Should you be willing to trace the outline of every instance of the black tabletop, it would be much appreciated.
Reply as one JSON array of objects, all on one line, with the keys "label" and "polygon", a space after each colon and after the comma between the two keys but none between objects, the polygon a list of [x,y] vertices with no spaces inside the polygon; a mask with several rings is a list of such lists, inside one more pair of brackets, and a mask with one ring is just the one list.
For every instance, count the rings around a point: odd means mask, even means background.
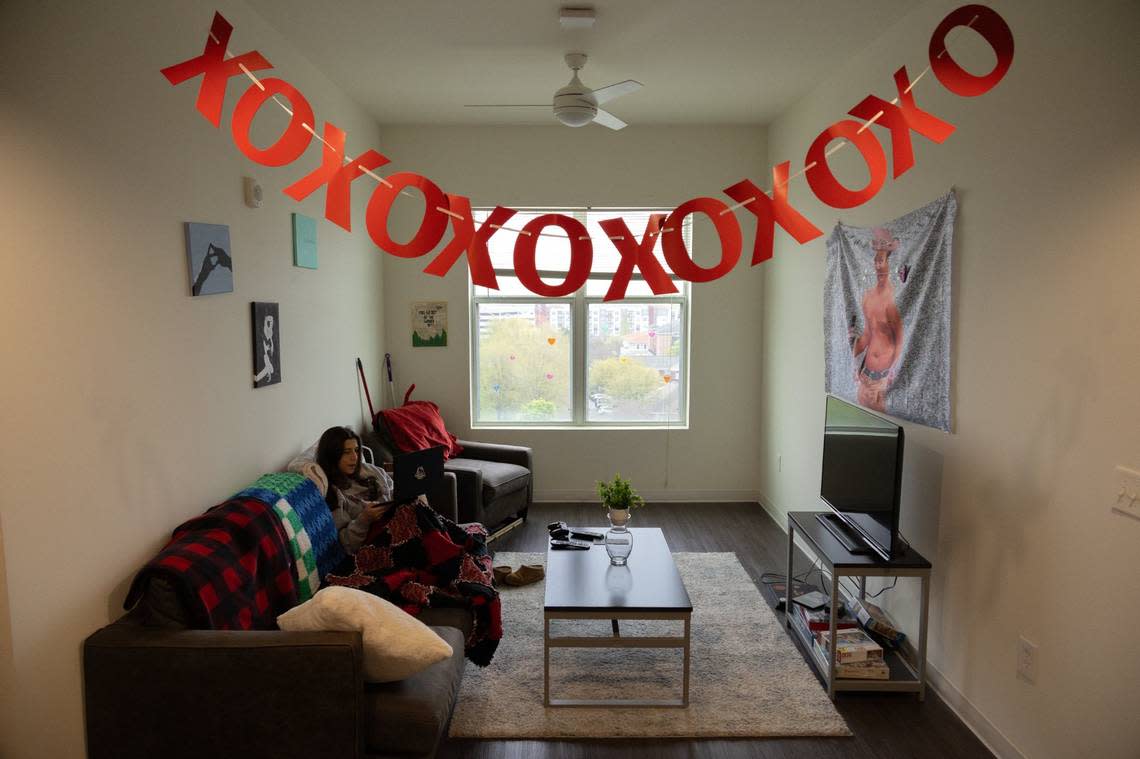
[{"label": "black tabletop", "polygon": [[832,512],[788,512],[789,523],[794,523],[794,530],[799,532],[818,548],[830,565],[837,568],[855,568],[878,567],[904,569],[931,569],[931,563],[911,547],[907,546],[888,561],[874,554],[856,554],[849,551],[815,518],[819,514],[828,514]]},{"label": "black tabletop", "polygon": [[545,611],[584,611],[629,610],[671,612],[692,610],[692,605],[660,528],[631,528],[633,547],[626,566],[612,566],[604,545],[599,544],[582,551],[547,549]]}]

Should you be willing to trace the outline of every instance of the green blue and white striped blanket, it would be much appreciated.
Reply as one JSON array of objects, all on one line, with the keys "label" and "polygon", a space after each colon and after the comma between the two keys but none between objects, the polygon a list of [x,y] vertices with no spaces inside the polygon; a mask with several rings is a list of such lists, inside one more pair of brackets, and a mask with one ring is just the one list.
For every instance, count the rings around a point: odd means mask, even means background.
[{"label": "green blue and white striped blanket", "polygon": [[236,496],[255,498],[271,505],[289,539],[298,593],[298,602],[307,601],[320,587],[322,578],[347,557],[338,539],[329,508],[314,483],[303,475],[287,472],[266,474]]}]

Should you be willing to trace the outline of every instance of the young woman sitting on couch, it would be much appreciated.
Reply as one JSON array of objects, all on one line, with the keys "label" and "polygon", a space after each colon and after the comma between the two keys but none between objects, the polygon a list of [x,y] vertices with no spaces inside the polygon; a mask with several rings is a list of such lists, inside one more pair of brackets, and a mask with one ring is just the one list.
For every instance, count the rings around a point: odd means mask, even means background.
[{"label": "young woman sitting on couch", "polygon": [[326,498],[343,546],[352,557],[353,564],[345,567],[346,574],[328,574],[324,583],[358,588],[376,594],[416,616],[424,607],[465,606],[473,612],[473,625],[464,649],[468,659],[481,666],[489,664],[502,634],[499,597],[492,585],[492,557],[486,546],[487,531],[479,524],[461,527],[433,510],[424,496],[403,504],[391,502],[392,482],[385,472],[372,468],[362,473],[359,436],[347,427],[332,427],[323,433],[317,447],[317,462],[328,479]]},{"label": "young woman sitting on couch", "polygon": [[355,554],[364,542],[373,523],[382,518],[391,508],[392,481],[383,470],[362,471],[361,448],[360,439],[353,430],[345,427],[332,427],[323,433],[317,445],[316,460],[327,478],[328,486],[325,499],[332,513],[341,544],[349,554]]}]

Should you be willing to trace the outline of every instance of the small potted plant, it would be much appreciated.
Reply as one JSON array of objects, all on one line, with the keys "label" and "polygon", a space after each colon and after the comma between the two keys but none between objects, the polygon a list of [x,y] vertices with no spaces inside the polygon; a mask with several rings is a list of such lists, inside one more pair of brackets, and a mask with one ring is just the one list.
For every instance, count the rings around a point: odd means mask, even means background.
[{"label": "small potted plant", "polygon": [[616,474],[613,481],[608,483],[601,481],[597,481],[597,490],[603,506],[607,508],[611,529],[607,531],[605,538],[605,546],[612,565],[625,566],[632,550],[633,535],[627,528],[630,517],[630,509],[644,506],[644,501],[632,487],[629,481]]},{"label": "small potted plant", "polygon": [[633,488],[629,480],[622,478],[620,474],[616,474],[611,482],[597,481],[597,491],[603,506],[608,510],[610,522],[615,526],[624,526],[629,521],[631,509],[643,506],[644,501]]}]

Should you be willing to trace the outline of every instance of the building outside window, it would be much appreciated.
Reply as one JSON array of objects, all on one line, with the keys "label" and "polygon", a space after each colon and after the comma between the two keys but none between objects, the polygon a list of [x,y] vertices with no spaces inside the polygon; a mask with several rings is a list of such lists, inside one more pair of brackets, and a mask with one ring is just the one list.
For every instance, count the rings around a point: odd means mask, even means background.
[{"label": "building outside window", "polygon": [[[535,217],[557,212],[580,220],[592,238],[593,260],[588,283],[573,294],[562,298],[542,298],[528,291],[514,274],[513,253],[517,233],[505,230],[492,235],[487,245],[500,289],[496,290],[471,284],[472,365],[471,378],[472,417],[475,426],[554,426],[619,427],[687,426],[688,416],[689,283],[676,276],[664,260],[659,236],[653,251],[678,292],[655,296],[637,268],[621,301],[604,301],[621,256],[598,222],[619,217],[640,242],[652,213],[668,214],[670,209],[530,209],[516,213],[505,226],[519,230]],[[548,226],[536,242],[536,267],[544,282],[557,285],[565,280],[570,262],[569,244],[562,229]],[[691,216],[686,218],[682,232],[687,250],[692,251]],[[477,225],[489,216],[490,208],[473,211]]]}]

